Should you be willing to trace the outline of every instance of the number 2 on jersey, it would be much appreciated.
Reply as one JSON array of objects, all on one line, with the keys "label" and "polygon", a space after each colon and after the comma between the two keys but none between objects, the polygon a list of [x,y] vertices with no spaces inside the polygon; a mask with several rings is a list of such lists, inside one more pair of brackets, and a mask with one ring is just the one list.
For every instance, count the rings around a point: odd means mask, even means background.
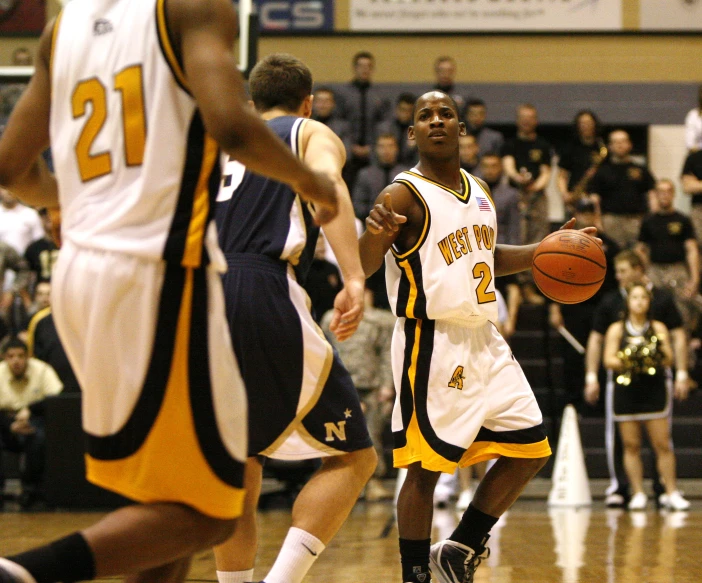
[{"label": "number 2 on jersey", "polygon": [[[108,100],[107,87],[97,78],[93,77],[79,82],[72,95],[72,111],[74,119],[85,117],[88,103],[92,104],[92,110],[78,139],[75,149],[81,180],[85,182],[112,173],[112,157],[110,152],[91,153],[94,142],[104,125],[109,114],[107,106]],[[126,166],[138,166],[143,163],[146,135],[146,125],[142,69],[142,65],[133,65],[114,75],[114,91],[118,91],[121,96],[125,156]]]},{"label": "number 2 on jersey", "polygon": [[476,289],[476,294],[479,305],[480,304],[496,301],[496,295],[494,291],[488,292],[487,290],[493,278],[488,264],[484,262],[480,262],[473,266],[472,274],[475,279],[481,279]]}]

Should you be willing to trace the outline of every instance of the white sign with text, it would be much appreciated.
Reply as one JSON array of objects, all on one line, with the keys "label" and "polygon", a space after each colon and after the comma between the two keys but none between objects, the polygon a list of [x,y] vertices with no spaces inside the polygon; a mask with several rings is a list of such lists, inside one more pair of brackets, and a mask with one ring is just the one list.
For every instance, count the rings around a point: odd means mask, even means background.
[{"label": "white sign with text", "polygon": [[597,31],[622,29],[622,0],[350,0],[350,28],[356,31],[423,31],[427,32],[486,31]]},{"label": "white sign with text", "polygon": [[640,0],[640,13],[641,21],[640,26],[641,30],[702,30],[702,0]]}]

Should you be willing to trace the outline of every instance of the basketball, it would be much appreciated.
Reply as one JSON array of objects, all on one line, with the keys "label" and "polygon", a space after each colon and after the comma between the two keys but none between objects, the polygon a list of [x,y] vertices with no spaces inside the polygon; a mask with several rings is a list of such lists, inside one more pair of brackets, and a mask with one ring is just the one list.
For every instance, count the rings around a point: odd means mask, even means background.
[{"label": "basketball", "polygon": [[559,230],[545,237],[538,246],[534,254],[532,268],[534,280],[540,290],[547,298],[563,304],[573,304],[582,302],[590,298],[600,289],[606,275],[606,260],[604,252],[596,240],[592,237],[576,230]]}]

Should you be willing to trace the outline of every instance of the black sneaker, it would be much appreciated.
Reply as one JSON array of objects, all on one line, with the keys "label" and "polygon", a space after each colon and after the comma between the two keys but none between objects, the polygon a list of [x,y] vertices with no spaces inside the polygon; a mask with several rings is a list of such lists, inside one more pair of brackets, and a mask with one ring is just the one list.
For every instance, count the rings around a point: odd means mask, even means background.
[{"label": "black sneaker", "polygon": [[430,555],[430,567],[432,574],[438,583],[474,583],[474,574],[481,562],[489,557],[489,550],[485,547],[475,550],[467,546],[452,540],[443,540],[431,546]]},{"label": "black sneaker", "polygon": [[21,566],[7,559],[0,558],[0,583],[36,583],[33,577]]}]

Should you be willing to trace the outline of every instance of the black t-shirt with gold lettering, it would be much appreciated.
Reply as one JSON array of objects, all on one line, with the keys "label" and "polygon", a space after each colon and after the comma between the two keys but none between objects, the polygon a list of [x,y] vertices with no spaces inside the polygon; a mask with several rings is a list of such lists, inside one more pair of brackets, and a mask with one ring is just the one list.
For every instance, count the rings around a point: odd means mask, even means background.
[{"label": "black t-shirt with gold lettering", "polygon": [[[697,180],[702,180],[702,150],[690,154],[686,159],[682,171],[682,175],[693,175]],[[702,194],[694,194],[692,197],[692,204],[702,204]]]},{"label": "black t-shirt with gold lettering", "polygon": [[551,165],[552,149],[550,143],[539,135],[533,140],[526,140],[516,137],[506,141],[502,149],[501,156],[514,156],[517,171],[526,168],[531,174],[534,180],[538,178],[541,172],[540,168],[542,164]]},{"label": "black t-shirt with gold lettering", "polygon": [[600,151],[601,147],[598,142],[591,144],[585,144],[580,139],[575,139],[565,145],[560,154],[558,166],[563,169],[569,172],[568,189],[571,192],[588,170],[594,165],[600,162]]},{"label": "black t-shirt with gold lettering", "polygon": [[639,240],[647,245],[650,250],[650,258],[652,263],[661,264],[668,264],[685,261],[686,256],[685,247],[685,241],[696,238],[692,221],[686,216],[678,212],[667,214],[656,213],[645,218],[642,223]]},{"label": "black t-shirt with gold lettering", "polygon": [[648,206],[648,192],[655,187],[655,179],[647,168],[632,162],[620,164],[607,161],[600,167],[590,183],[590,192],[599,194],[601,199],[601,209],[603,213],[624,214],[642,214],[647,212]]}]

